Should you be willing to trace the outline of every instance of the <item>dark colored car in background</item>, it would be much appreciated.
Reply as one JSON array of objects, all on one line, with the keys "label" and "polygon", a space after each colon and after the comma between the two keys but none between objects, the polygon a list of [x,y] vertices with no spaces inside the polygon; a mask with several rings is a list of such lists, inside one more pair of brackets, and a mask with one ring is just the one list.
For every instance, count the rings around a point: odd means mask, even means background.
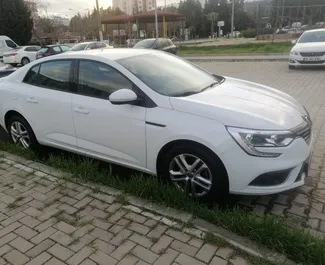
[{"label": "dark colored car in background", "polygon": [[61,45],[59,44],[57,45],[48,45],[44,46],[37,52],[36,59],[40,59],[41,58],[58,54],[65,52],[70,50],[71,48],[65,45]]},{"label": "dark colored car in background", "polygon": [[169,53],[176,54],[177,52],[177,48],[171,40],[166,38],[155,38],[151,39],[145,39],[141,41],[140,41],[132,48],[141,49],[152,49],[161,50]]}]

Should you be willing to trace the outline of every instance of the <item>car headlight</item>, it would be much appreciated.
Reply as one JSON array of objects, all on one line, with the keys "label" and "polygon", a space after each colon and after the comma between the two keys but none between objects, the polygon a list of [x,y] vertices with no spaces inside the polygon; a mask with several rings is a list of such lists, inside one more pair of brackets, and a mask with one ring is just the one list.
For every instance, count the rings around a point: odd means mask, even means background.
[{"label": "car headlight", "polygon": [[291,51],[290,54],[293,55],[299,55],[299,53],[295,51]]},{"label": "car headlight", "polygon": [[281,153],[275,152],[270,150],[269,152],[257,150],[256,148],[281,147],[285,147],[291,144],[295,138],[295,136],[292,132],[288,131],[268,131],[247,129],[241,128],[231,127],[227,127],[228,132],[244,151],[250,155],[254,156],[263,157],[277,157],[281,155]]}]

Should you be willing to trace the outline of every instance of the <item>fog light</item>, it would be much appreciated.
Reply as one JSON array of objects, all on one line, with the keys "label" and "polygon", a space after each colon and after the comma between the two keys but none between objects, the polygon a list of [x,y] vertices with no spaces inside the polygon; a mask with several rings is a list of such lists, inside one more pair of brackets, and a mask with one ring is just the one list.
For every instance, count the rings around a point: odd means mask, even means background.
[{"label": "fog light", "polygon": [[250,183],[249,186],[259,186],[263,187],[270,186],[275,186],[283,184],[287,179],[289,176],[292,169],[286,169],[288,170],[283,170],[274,172],[270,172],[263,174],[259,176]]},{"label": "fog light", "polygon": [[291,59],[290,58],[290,63],[296,63],[296,61]]}]

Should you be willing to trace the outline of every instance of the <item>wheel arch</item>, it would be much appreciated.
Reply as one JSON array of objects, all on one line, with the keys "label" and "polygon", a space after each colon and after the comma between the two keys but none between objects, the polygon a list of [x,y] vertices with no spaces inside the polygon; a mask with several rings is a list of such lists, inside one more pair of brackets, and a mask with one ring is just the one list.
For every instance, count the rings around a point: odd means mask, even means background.
[{"label": "wheel arch", "polygon": [[222,166],[227,177],[228,181],[228,186],[229,184],[229,178],[227,170],[224,164],[218,155],[213,151],[205,145],[198,142],[192,140],[180,139],[178,140],[174,140],[167,143],[161,148],[158,154],[156,164],[157,175],[161,175],[162,170],[161,167],[163,157],[173,148],[176,146],[184,145],[191,146],[194,148],[201,148],[205,150],[216,158]]},{"label": "wheel arch", "polygon": [[28,59],[29,62],[31,62],[31,59],[27,56],[23,56],[21,59],[21,64],[22,62],[25,58]]},{"label": "wheel arch", "polygon": [[8,123],[11,117],[16,116],[20,116],[28,122],[24,116],[22,114],[15,110],[10,110],[8,111],[7,111],[4,117],[5,128],[6,128],[8,132],[9,130],[8,125],[9,125]]}]

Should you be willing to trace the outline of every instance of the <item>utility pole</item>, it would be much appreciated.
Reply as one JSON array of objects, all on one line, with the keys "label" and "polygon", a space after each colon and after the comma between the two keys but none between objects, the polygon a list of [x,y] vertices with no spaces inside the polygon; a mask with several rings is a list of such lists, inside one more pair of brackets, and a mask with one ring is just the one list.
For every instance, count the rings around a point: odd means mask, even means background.
[{"label": "utility pole", "polygon": [[103,41],[103,35],[101,23],[100,12],[99,8],[99,4],[98,0],[96,0],[97,14],[98,25],[99,37],[100,41]]},{"label": "utility pole", "polygon": [[155,1],[155,24],[156,38],[159,38],[158,25],[158,21],[157,6],[157,0],[153,0]]},{"label": "utility pole", "polygon": [[235,0],[232,0],[232,7],[231,22],[231,37],[234,37],[234,33],[233,35],[234,29],[234,18],[235,4]]},{"label": "utility pole", "polygon": [[284,14],[284,10],[285,0],[283,0],[282,4],[282,8],[281,21],[281,28],[283,28],[283,22]]}]

